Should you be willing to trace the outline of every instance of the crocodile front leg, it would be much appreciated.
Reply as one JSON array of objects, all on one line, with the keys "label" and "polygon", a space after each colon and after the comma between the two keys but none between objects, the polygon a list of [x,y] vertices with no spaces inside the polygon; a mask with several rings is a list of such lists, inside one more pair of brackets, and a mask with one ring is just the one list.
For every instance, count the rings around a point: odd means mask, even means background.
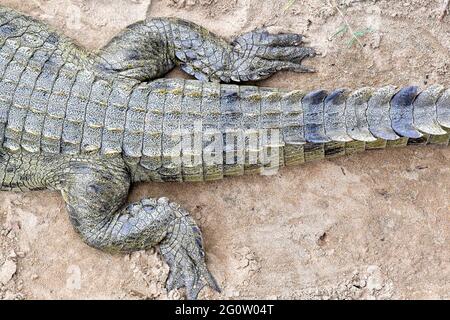
[{"label": "crocodile front leg", "polygon": [[202,238],[199,228],[187,212],[176,204],[169,202],[166,198],[154,199],[145,199],[125,206],[130,184],[130,178],[125,166],[120,158],[111,159],[79,157],[70,159],[70,164],[64,173],[61,187],[71,221],[86,243],[94,247],[111,252],[125,252],[146,249],[159,244],[162,256],[170,267],[170,273],[167,282],[167,289],[171,290],[175,288],[186,287],[188,299],[195,299],[202,288],[206,285],[211,286],[214,290],[219,291],[218,285],[206,267]]},{"label": "crocodile front leg", "polygon": [[115,73],[140,80],[148,80],[163,76],[178,63],[184,71],[200,80],[228,82],[253,81],[266,78],[278,71],[287,70],[298,72],[312,72],[313,70],[300,64],[305,57],[312,57],[316,54],[313,48],[303,47],[303,36],[296,34],[271,34],[264,29],[257,30],[241,35],[230,43],[196,24],[176,18],[156,18],[136,23],[130,26],[117,36],[98,53],[98,68],[109,73]]}]

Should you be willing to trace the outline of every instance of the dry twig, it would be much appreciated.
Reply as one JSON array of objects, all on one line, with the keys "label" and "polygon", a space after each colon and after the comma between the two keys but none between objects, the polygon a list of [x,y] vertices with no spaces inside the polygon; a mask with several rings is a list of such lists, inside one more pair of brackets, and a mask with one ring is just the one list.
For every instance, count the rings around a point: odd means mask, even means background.
[{"label": "dry twig", "polygon": [[334,0],[332,1],[329,0],[328,2],[330,6],[337,10],[337,11],[341,16],[343,20],[351,34],[353,38],[352,37],[352,41],[353,39],[363,48],[364,46],[357,36],[355,36],[356,34],[349,23],[348,22],[345,15],[344,14],[339,8],[337,4],[336,4]]}]

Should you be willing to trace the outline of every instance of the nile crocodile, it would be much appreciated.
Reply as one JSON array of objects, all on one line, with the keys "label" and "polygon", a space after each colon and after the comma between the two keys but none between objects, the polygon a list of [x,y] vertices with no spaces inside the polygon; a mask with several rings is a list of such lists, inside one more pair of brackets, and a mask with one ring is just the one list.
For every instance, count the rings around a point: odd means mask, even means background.
[{"label": "nile crocodile", "polygon": [[[218,291],[219,287],[206,266],[201,232],[186,210],[165,198],[143,200],[126,205],[131,183],[142,181],[207,181],[251,173],[266,173],[279,167],[371,149],[433,143],[447,145],[449,140],[447,130],[450,126],[450,90],[436,84],[422,91],[413,86],[398,89],[394,87],[324,90],[311,92],[291,91],[236,84],[266,78],[278,71],[313,72],[301,63],[304,58],[316,56],[314,48],[305,47],[301,35],[289,33],[273,34],[261,29],[246,33],[229,42],[193,23],[173,18],[148,19],[129,26],[98,52],[88,52],[41,22],[4,7],[0,7],[0,175],[2,190],[28,191],[47,188],[61,191],[73,226],[87,244],[103,250],[128,252],[158,245],[162,256],[170,267],[166,289],[186,287],[187,298],[195,298],[206,284]],[[177,65],[195,79],[189,80],[160,78]]]}]

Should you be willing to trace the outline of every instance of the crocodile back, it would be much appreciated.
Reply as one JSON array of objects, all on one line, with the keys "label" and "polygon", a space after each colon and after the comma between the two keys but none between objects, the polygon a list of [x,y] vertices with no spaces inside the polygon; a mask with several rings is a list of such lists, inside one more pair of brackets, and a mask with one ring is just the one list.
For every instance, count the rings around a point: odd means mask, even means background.
[{"label": "crocodile back", "polygon": [[71,42],[42,23],[6,8],[0,7],[0,137],[3,147],[12,152],[22,149],[31,152],[39,152],[60,153],[62,132],[65,115],[70,103],[80,104],[74,99],[77,97],[83,100],[89,92],[88,85],[81,87],[79,83],[88,84],[85,79],[93,76],[93,72],[89,72],[83,65],[83,52]]}]

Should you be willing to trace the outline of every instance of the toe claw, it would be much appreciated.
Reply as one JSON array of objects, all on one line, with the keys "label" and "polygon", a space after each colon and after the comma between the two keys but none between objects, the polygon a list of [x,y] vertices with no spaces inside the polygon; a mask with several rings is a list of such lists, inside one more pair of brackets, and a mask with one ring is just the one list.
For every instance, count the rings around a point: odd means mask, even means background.
[{"label": "toe claw", "polygon": [[167,237],[160,243],[160,247],[161,253],[168,264],[170,269],[169,275],[166,282],[166,289],[169,291],[183,287],[186,287],[186,294],[188,299],[196,299],[200,291],[207,285],[216,291],[220,290],[214,278],[208,270],[205,261],[202,237],[199,229],[190,216],[184,215],[175,220],[172,231],[167,233]]},{"label": "toe claw", "polygon": [[314,57],[318,54],[314,48],[305,46],[306,42],[303,35],[292,33],[271,34],[265,29],[260,29],[240,36],[233,43],[236,62],[232,65],[237,66],[236,70],[231,71],[233,81],[243,81],[250,80],[255,81],[267,78],[275,72],[283,70],[288,70],[301,73],[311,73],[317,71],[310,67],[302,66],[302,61],[306,58]]}]

